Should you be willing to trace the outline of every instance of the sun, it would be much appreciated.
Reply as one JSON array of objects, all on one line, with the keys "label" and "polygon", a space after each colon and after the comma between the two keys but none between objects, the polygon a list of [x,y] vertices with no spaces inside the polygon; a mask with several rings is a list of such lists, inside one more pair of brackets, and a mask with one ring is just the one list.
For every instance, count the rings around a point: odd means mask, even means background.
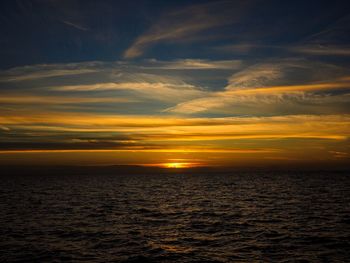
[{"label": "sun", "polygon": [[179,168],[184,168],[188,167],[186,163],[173,162],[171,163],[166,163],[164,166],[167,168],[176,168],[174,169]]}]

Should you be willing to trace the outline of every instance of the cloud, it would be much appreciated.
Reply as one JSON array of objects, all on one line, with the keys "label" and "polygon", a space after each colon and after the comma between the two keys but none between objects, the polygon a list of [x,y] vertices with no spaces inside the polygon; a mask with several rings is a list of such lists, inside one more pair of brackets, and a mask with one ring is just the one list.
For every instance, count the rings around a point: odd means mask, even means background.
[{"label": "cloud", "polygon": [[312,34],[304,39],[298,43],[287,47],[287,51],[298,53],[305,55],[318,56],[329,56],[346,57],[350,55],[350,47],[348,44],[349,40],[348,37],[350,33],[350,15],[348,14],[331,23],[318,32]]},{"label": "cloud", "polygon": [[172,61],[160,61],[153,59],[146,61],[147,63],[144,67],[156,69],[163,69],[180,70],[184,70],[188,69],[189,70],[234,70],[239,68],[243,65],[241,60],[218,60],[196,59],[180,59]]},{"label": "cloud", "polygon": [[229,90],[249,88],[260,88],[268,86],[287,85],[297,85],[331,80],[342,77],[344,75],[350,72],[346,69],[330,64],[302,59],[281,59],[277,60],[273,60],[255,64],[232,75],[228,80],[228,84],[225,89]]},{"label": "cloud", "polygon": [[316,45],[312,45],[308,44],[310,45],[305,45],[297,46],[289,48],[289,50],[294,52],[301,53],[309,55],[324,56],[350,56],[350,48],[349,46],[331,45],[322,45],[320,44]]},{"label": "cloud", "polygon": [[[62,149],[58,148],[55,149],[45,148],[44,144],[42,148],[32,149],[19,148],[19,149],[10,148],[2,150],[0,148],[0,154],[17,154],[40,153],[94,153],[92,154],[101,153],[121,153],[130,152],[134,154],[137,153],[173,153],[177,154],[202,153],[206,154],[209,153],[215,154],[220,153],[232,153],[241,155],[242,154],[259,154],[274,153],[279,152],[278,150],[269,148],[247,149],[230,149],[212,148],[210,149],[201,147],[185,148],[178,148],[174,147],[170,148],[157,146],[141,146],[119,147],[115,147],[112,149],[104,149],[98,148],[94,149],[90,148],[90,149],[79,148],[67,149],[66,144],[63,143],[56,145],[62,147]],[[156,164],[153,163],[149,164],[140,164],[143,166],[164,166],[164,163]],[[206,163],[185,163],[190,164],[192,168],[194,166],[191,164],[200,164],[202,165]]]},{"label": "cloud", "polygon": [[4,131],[7,132],[5,131],[10,131],[10,129],[8,127],[4,126],[0,126],[0,130]]},{"label": "cloud", "polygon": [[318,32],[312,34],[303,40],[304,45],[305,44],[324,45],[336,45],[342,43],[346,43],[348,40],[348,36],[350,32],[350,14],[345,14],[347,15],[343,16],[336,20],[331,23]]},{"label": "cloud", "polygon": [[[237,39],[234,43],[221,45],[213,48],[213,50],[226,53],[227,54],[243,55],[254,57],[262,57],[266,58],[266,56],[282,57],[290,55],[291,53],[306,56],[329,56],[346,57],[350,55],[350,46],[348,45],[350,32],[350,16],[348,14],[336,20],[331,22],[324,27],[322,16],[318,17],[321,21],[315,23],[320,23],[321,30],[296,41],[290,41],[278,44],[273,44],[265,39],[259,39],[257,32],[252,28],[248,27],[246,31],[248,34],[252,34],[252,39],[244,40]],[[277,36],[284,33],[284,31],[277,31],[273,33]],[[312,23],[309,24],[310,21],[304,26],[309,27]],[[310,29],[310,30],[314,30],[314,24]]]},{"label": "cloud", "polygon": [[229,84],[226,88],[227,90],[247,88],[262,87],[265,85],[270,83],[275,80],[284,78],[283,70],[280,65],[276,64],[264,64],[262,65],[257,65],[249,68],[245,70],[239,72],[233,75],[229,78]]},{"label": "cloud", "polygon": [[29,81],[46,78],[53,77],[60,77],[64,76],[84,74],[93,73],[97,71],[98,62],[90,62],[88,63],[79,63],[57,64],[46,64],[26,66],[12,68],[4,71],[0,71],[0,81],[4,82]]},{"label": "cloud", "polygon": [[337,56],[342,57],[350,55],[350,47],[349,45],[330,43],[320,43],[306,42],[302,44],[296,44],[274,45],[252,44],[248,43],[227,45],[215,47],[214,50],[228,54],[232,54],[261,55],[268,52],[276,56],[287,55],[291,53],[297,53],[309,56]]},{"label": "cloud", "polygon": [[66,20],[62,20],[62,24],[63,23],[69,26],[82,31],[86,31],[90,30],[88,28],[83,26],[76,23],[71,22]]},{"label": "cloud", "polygon": [[255,54],[262,51],[286,51],[286,47],[277,45],[263,44],[251,43],[247,42],[249,43],[240,43],[223,45],[215,47],[212,49],[221,53],[232,54],[250,54],[254,53]]},{"label": "cloud", "polygon": [[[268,115],[314,113],[321,114],[332,112],[343,113],[348,113],[346,105],[349,101],[349,82],[347,77],[350,73],[346,68],[325,63],[311,61],[303,59],[287,59],[272,59],[252,65],[246,64],[238,60],[221,60],[183,59],[167,61],[147,60],[138,63],[126,61],[104,62],[88,62],[64,64],[37,65],[15,68],[0,72],[0,76],[4,76],[27,81],[19,84],[9,81],[1,93],[0,103],[15,110],[25,106],[31,108],[36,104],[44,110],[56,108],[63,110],[72,110],[83,112],[87,110],[101,112],[132,114],[221,114],[225,116],[233,114],[252,115]],[[132,106],[124,107],[122,103],[132,103]],[[85,72],[83,78],[79,73]],[[54,75],[55,79],[47,78]]]},{"label": "cloud", "polygon": [[240,20],[243,15],[252,1],[242,1],[234,3],[227,1],[216,1],[218,2],[194,5],[178,10],[173,11],[165,14],[147,31],[136,39],[136,40],[124,53],[124,58],[133,58],[141,56],[148,47],[161,42],[178,41],[190,41],[199,36],[198,33],[201,33],[206,30],[222,26],[231,24]]},{"label": "cloud", "polygon": [[141,99],[141,97],[145,98],[146,97],[153,100],[168,101],[173,101],[184,100],[196,97],[203,95],[204,91],[201,91],[194,86],[186,83],[181,84],[177,84],[157,82],[153,83],[147,82],[122,82],[120,83],[102,83],[87,85],[77,85],[71,86],[53,87],[52,89],[60,91],[78,91],[82,92],[101,91],[121,91],[133,93],[125,96]]},{"label": "cloud", "polygon": [[233,74],[228,78],[228,82],[224,89],[219,91],[205,93],[204,96],[180,103],[164,110],[164,112],[169,112],[185,114],[208,113],[235,114],[266,114],[270,115],[273,114],[277,115],[282,112],[286,114],[309,113],[327,113],[331,108],[337,112],[348,113],[346,105],[349,101],[349,95],[350,84],[346,76],[350,73],[347,69],[325,63],[296,59],[275,60],[275,61],[255,64]]},{"label": "cloud", "polygon": [[350,88],[350,83],[336,82],[334,83],[328,83],[290,86],[276,86],[254,89],[245,89],[228,91],[213,93],[206,97],[199,98],[177,104],[176,106],[165,109],[165,112],[169,112],[185,114],[192,114],[205,112],[208,113],[236,114],[234,115],[246,114],[250,115],[277,114],[284,112],[285,114],[310,113],[327,113],[331,109],[338,112],[347,113],[348,111],[346,105],[350,100],[348,93],[335,94],[331,95],[334,90],[338,92],[343,89],[347,93]]},{"label": "cloud", "polygon": [[[59,64],[43,64],[18,67],[0,71],[0,82],[11,82],[27,81],[21,85],[38,80],[47,82],[49,86],[56,85],[49,82],[67,82],[65,77],[70,77],[69,80],[76,79],[79,84],[86,82],[98,82],[98,79],[106,81],[106,79],[118,82],[148,82],[152,83],[159,82],[171,82],[184,83],[188,75],[191,79],[191,70],[209,71],[211,75],[215,72],[234,71],[241,68],[243,64],[241,60],[220,60],[198,59],[181,59],[165,61],[150,59],[135,63],[131,61],[122,61],[106,62],[96,61],[75,63]],[[201,78],[198,74],[195,79]],[[80,75],[84,73],[84,79]],[[50,80],[53,76],[55,78]]]},{"label": "cloud", "polygon": [[10,131],[3,131],[1,149],[6,150],[34,150],[38,149],[79,150],[108,149],[141,151],[145,150],[164,151],[170,150],[181,151],[218,151],[259,150],[277,151],[271,147],[267,149],[260,146],[255,148],[249,147],[240,148],[238,143],[228,143],[228,141],[257,140],[274,140],[303,139],[341,141],[347,140],[350,135],[350,115],[326,115],[322,116],[310,115],[298,115],[266,117],[237,117],[215,118],[185,118],[126,116],[114,116],[97,114],[49,113],[31,112],[26,114],[13,113],[0,117],[0,125],[9,127]]},{"label": "cloud", "polygon": [[[89,62],[62,64],[38,65],[19,67],[0,72],[0,78],[3,82],[0,94],[0,103],[5,106],[17,111],[25,106],[28,110],[37,107],[44,111],[50,109],[59,109],[63,111],[89,111],[131,114],[149,114],[160,113],[163,109],[178,103],[205,96],[209,92],[208,87],[202,87],[207,77],[214,74],[216,77],[236,69],[241,63],[235,60],[224,61],[218,60],[205,60],[184,59],[171,61],[147,61],[136,63],[123,61],[107,62]],[[192,70],[199,70],[205,74],[194,77],[192,76]],[[124,103],[132,103],[132,106],[125,107]]]},{"label": "cloud", "polygon": [[187,100],[193,98],[202,96],[206,91],[193,84],[188,83],[182,80],[181,76],[173,75],[167,75],[156,72],[158,74],[142,73],[142,69],[134,68],[132,72],[120,69],[110,74],[108,78],[114,82],[106,82],[90,84],[55,86],[49,88],[50,90],[64,92],[67,94],[74,92],[94,93],[94,94],[98,93],[109,92],[109,96],[113,96],[130,98],[130,100],[142,100],[146,99],[151,100],[156,100],[166,102]]},{"label": "cloud", "polygon": [[132,157],[145,162],[141,154],[152,153],[153,163],[164,159],[164,153],[171,154],[166,158],[196,157],[213,158],[220,163],[221,159],[229,161],[248,158],[251,165],[253,158],[289,159],[300,158],[306,155],[309,161],[329,155],[328,151],[336,149],[337,152],[349,152],[343,147],[350,138],[350,115],[296,115],[265,117],[228,117],[216,118],[212,117],[194,118],[181,116],[121,115],[83,112],[42,111],[37,108],[30,110],[5,111],[0,117],[0,127],[6,127],[6,130],[0,130],[0,154],[5,158],[18,158],[23,155],[23,160],[29,159],[28,154],[45,153],[44,159],[49,158],[45,154],[62,153],[64,158],[77,161],[82,155],[91,154],[95,163],[98,153],[109,155],[102,158],[105,162],[108,156],[112,157],[111,163],[115,162],[115,154],[120,153],[122,158]]},{"label": "cloud", "polygon": [[29,95],[23,94],[2,94],[0,98],[0,103],[5,104],[22,104],[45,105],[52,105],[69,104],[92,103],[111,103],[109,102],[118,103],[124,103],[131,102],[131,100],[124,98],[99,97],[85,97],[79,96],[79,97],[57,96],[59,95],[51,96]]}]

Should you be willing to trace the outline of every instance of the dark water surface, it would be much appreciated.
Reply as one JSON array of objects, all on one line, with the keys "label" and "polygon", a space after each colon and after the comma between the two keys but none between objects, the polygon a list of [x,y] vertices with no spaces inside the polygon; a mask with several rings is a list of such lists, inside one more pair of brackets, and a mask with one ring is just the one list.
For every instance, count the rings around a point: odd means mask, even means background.
[{"label": "dark water surface", "polygon": [[222,262],[350,262],[350,176],[346,173],[258,172],[184,173],[174,174],[86,175],[20,175],[2,174],[0,186],[0,262],[6,262]]}]

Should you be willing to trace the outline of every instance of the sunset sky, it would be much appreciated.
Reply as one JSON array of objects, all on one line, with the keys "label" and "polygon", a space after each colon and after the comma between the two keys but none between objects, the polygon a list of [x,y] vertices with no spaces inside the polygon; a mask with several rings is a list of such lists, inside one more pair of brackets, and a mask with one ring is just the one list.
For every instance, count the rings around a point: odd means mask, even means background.
[{"label": "sunset sky", "polygon": [[135,164],[170,167],[213,166],[256,166],[273,165],[331,167],[346,167],[350,160],[350,1],[190,1],[34,0],[3,0],[0,4],[0,164],[59,164],[92,165]]}]

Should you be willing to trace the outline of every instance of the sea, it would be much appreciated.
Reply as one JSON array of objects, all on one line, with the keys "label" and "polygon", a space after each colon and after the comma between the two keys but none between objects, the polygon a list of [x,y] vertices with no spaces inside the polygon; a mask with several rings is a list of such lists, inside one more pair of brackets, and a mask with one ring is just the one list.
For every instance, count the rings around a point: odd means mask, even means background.
[{"label": "sea", "polygon": [[0,262],[350,262],[350,176],[349,172],[295,171],[229,171],[172,169],[170,173],[166,169],[143,172],[140,168],[130,172],[126,169],[113,169],[99,173],[97,168],[92,173],[87,169],[77,172],[66,168],[53,171],[49,170],[13,172],[6,168],[0,176]]}]

